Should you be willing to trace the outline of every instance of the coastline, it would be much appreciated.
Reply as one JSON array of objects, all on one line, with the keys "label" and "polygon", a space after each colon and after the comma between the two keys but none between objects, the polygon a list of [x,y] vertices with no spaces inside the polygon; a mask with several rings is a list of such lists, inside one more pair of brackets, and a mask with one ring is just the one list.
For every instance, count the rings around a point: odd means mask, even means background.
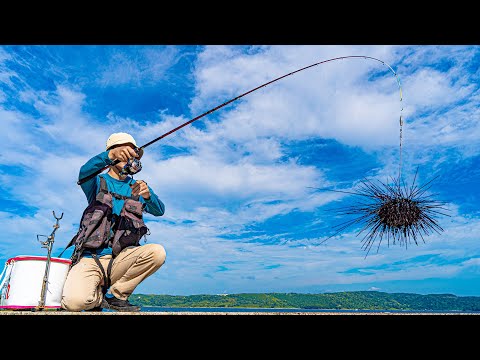
[{"label": "coastline", "polygon": [[96,312],[79,312],[55,311],[35,311],[13,310],[1,310],[0,315],[63,315],[81,315],[92,316],[115,315],[158,316],[173,315],[177,316],[188,315],[211,315],[215,316],[224,315],[247,315],[251,316],[264,315],[298,315],[302,316],[329,315],[333,316],[338,315],[344,316],[345,315],[367,315],[371,316],[380,315],[408,315],[428,315],[432,316],[445,315],[480,315],[480,313],[460,312],[393,312],[389,311],[367,312],[356,311],[354,312],[333,312],[323,311],[315,312],[293,311],[284,312],[282,311],[177,311],[125,312],[110,311]]}]

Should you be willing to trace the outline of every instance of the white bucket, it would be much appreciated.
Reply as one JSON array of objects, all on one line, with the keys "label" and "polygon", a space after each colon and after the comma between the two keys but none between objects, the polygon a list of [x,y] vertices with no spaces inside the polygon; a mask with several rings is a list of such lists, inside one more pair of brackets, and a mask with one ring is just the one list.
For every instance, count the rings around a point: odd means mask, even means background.
[{"label": "white bucket", "polygon": [[[47,256],[42,256],[22,255],[11,258],[6,261],[4,270],[0,276],[1,283],[0,288],[1,293],[0,308],[5,309],[14,309],[33,308],[38,306],[41,300],[42,286],[44,279],[47,262]],[[64,285],[68,272],[70,268],[71,260],[62,258],[50,257],[50,263],[49,274],[46,289],[44,308],[60,308],[60,304]]]}]

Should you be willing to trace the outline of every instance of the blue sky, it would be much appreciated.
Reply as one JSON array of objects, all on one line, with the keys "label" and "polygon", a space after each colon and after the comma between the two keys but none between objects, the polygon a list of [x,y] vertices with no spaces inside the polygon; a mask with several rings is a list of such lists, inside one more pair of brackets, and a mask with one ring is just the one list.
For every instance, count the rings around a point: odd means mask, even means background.
[{"label": "blue sky", "polygon": [[[388,292],[444,293],[480,296],[479,192],[480,138],[479,84],[480,46],[291,45],[255,46],[192,45],[186,46],[33,45],[0,47],[0,225],[0,263],[19,255],[47,255],[35,235],[51,233],[54,220],[51,212],[64,213],[53,246],[57,255],[75,233],[87,199],[76,183],[80,166],[104,149],[106,139],[112,132],[127,131],[142,145],[193,118],[261,84],[308,65],[338,56],[363,55],[378,58],[391,66],[399,76],[404,95],[401,103],[396,77],[381,62],[365,59],[346,59],[322,64],[285,78],[248,95],[187,126],[145,149],[142,171],[134,178],[146,180],[167,207],[164,217],[145,216],[152,233],[147,242],[163,244],[168,255],[165,265],[137,288],[135,292],[180,295],[258,292],[290,292],[313,293],[355,290],[376,290]],[[399,114],[404,116],[402,176],[409,184],[418,168],[417,181],[422,184],[437,176],[430,189],[436,200],[445,201],[449,216],[439,216],[437,221],[446,231],[425,237],[425,241],[408,247],[382,243],[378,251],[365,255],[357,228],[353,227],[326,241],[334,232],[334,226],[346,220],[333,211],[353,199],[351,195],[314,189],[334,188],[354,190],[362,178],[385,181],[399,173]]]}]

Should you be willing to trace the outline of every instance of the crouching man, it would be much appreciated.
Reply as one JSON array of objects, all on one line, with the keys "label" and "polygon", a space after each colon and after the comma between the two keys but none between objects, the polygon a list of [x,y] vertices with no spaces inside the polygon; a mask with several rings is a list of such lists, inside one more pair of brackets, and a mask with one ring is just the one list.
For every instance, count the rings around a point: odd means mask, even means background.
[{"label": "crouching man", "polygon": [[[78,232],[66,247],[75,246],[71,257],[72,265],[64,285],[61,303],[62,309],[68,311],[100,311],[104,308],[127,312],[138,312],[141,308],[130,303],[128,299],[138,285],[162,266],[167,258],[163,245],[153,243],[141,244],[140,240],[150,233],[143,220],[143,212],[147,212],[155,216],[163,216],[166,207],[144,180],[133,180],[124,167],[129,160],[142,158],[143,150],[138,148],[133,137],[126,133],[113,133],[106,142],[106,150],[88,160],[80,169],[79,180],[109,165],[109,169],[107,173],[97,175],[80,185],[89,203],[83,214]],[[111,165],[115,160],[119,161],[116,165]]]}]

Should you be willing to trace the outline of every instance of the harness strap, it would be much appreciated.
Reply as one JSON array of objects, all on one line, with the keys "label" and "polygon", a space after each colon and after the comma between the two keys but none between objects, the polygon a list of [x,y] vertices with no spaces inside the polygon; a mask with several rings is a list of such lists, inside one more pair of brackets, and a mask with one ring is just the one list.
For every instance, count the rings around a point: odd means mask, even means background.
[{"label": "harness strap", "polygon": [[109,287],[110,287],[111,283],[110,274],[111,276],[111,270],[113,262],[113,255],[111,258],[107,267],[107,275],[104,268],[99,260],[95,250],[94,251],[93,249],[91,254],[97,264],[101,270],[103,277],[104,281],[104,285],[102,287],[102,292],[104,296],[107,292]]},{"label": "harness strap", "polygon": [[139,195],[133,196],[128,196],[120,195],[116,193],[110,192],[111,195],[117,199],[121,200],[132,199],[136,201],[139,201]]},{"label": "harness strap", "polygon": [[67,245],[58,256],[60,258],[61,258],[66,249],[72,245]]},{"label": "harness strap", "polygon": [[114,197],[119,200],[134,199],[132,200],[139,201],[139,195],[133,196],[126,196],[118,194],[113,192],[109,192],[108,189],[105,178],[102,176],[100,176],[100,191],[104,193],[109,193]]},{"label": "harness strap", "polygon": [[106,179],[105,181],[104,177],[100,176],[100,191],[105,192],[103,193],[108,193],[108,188],[106,184]]},{"label": "harness strap", "polygon": [[112,253],[112,256],[107,267],[107,273],[108,283],[108,287],[110,287],[111,283],[111,273],[113,262],[114,257]]}]

